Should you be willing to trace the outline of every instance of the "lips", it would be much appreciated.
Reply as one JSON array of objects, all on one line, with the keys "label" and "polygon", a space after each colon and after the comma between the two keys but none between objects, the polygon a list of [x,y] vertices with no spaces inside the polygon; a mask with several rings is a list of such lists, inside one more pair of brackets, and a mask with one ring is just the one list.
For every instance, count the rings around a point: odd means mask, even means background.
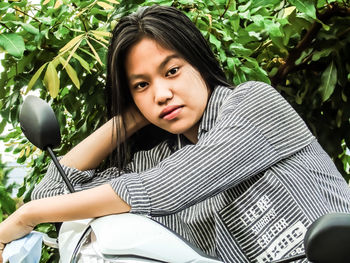
[{"label": "lips", "polygon": [[183,106],[179,105],[170,105],[163,109],[159,116],[161,118],[168,119],[172,119],[176,117],[181,110]]}]

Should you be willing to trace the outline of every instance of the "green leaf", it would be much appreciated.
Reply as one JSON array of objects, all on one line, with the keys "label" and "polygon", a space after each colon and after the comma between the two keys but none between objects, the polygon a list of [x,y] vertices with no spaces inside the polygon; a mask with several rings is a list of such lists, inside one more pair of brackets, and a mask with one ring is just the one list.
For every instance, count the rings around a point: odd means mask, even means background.
[{"label": "green leaf", "polygon": [[32,88],[41,74],[47,64],[46,62],[45,64],[41,66],[31,79],[29,83],[28,84],[27,90],[26,90],[25,94],[27,94]]},{"label": "green leaf", "polygon": [[36,226],[36,230],[40,232],[46,233],[52,230],[53,228],[53,226],[49,223],[44,223],[40,224]]},{"label": "green leaf", "polygon": [[329,49],[324,49],[320,51],[317,51],[313,52],[312,59],[314,61],[316,61],[323,57],[328,57],[333,50],[333,48],[327,48]]},{"label": "green leaf", "polygon": [[253,51],[249,49],[244,47],[242,44],[238,43],[232,43],[229,47],[230,51],[231,49],[235,55],[240,56],[250,56],[253,52]]},{"label": "green leaf", "polygon": [[240,66],[240,64],[241,64],[239,60],[236,60],[234,58],[228,57],[227,60],[227,65],[230,71],[234,72],[235,68],[235,63],[238,61]]},{"label": "green leaf", "polygon": [[265,30],[269,33],[271,37],[282,37],[283,35],[283,33],[281,31],[280,24],[277,22],[276,22],[269,20],[265,19],[263,23],[264,23]]},{"label": "green leaf", "polygon": [[6,190],[5,187],[1,186],[0,187],[0,194],[1,206],[1,210],[5,212],[6,214],[10,214],[15,211],[16,207],[15,201],[11,198],[9,194]]},{"label": "green leaf", "polygon": [[316,14],[316,9],[314,5],[314,2],[316,1],[310,0],[288,0],[288,2],[296,7],[300,12],[304,13],[308,16],[314,19],[317,19]]},{"label": "green leaf", "polygon": [[223,62],[227,60],[227,57],[225,51],[223,49],[219,49],[219,53],[220,61]]},{"label": "green leaf", "polygon": [[280,3],[282,1],[278,0],[254,0],[252,3],[251,9],[258,7],[264,6],[268,6],[268,5],[272,6],[276,6],[275,5]]},{"label": "green leaf", "polygon": [[322,100],[323,102],[327,100],[332,94],[334,90],[337,80],[337,69],[334,62],[333,60],[322,74],[321,79],[321,84],[319,88],[320,94],[321,92]]},{"label": "green leaf", "polygon": [[104,2],[100,1],[98,1],[97,4],[98,5],[107,10],[115,9],[113,7],[113,6],[110,5]]},{"label": "green leaf", "polygon": [[252,2],[255,2],[251,0],[249,1],[244,5],[243,4],[239,5],[238,10],[240,12],[242,12],[249,11],[249,7],[250,9],[252,5]]},{"label": "green leaf", "polygon": [[0,123],[0,135],[2,133],[6,125],[7,124],[6,119],[3,119]]},{"label": "green leaf", "polygon": [[20,197],[25,193],[26,189],[26,185],[24,184],[18,189],[17,196],[18,197]]},{"label": "green leaf", "polygon": [[283,11],[283,18],[287,17],[294,13],[296,8],[295,6],[289,6],[291,7],[284,8]]},{"label": "green leaf", "polygon": [[52,98],[56,98],[56,97],[58,94],[60,83],[58,75],[55,67],[52,61],[48,65],[45,75],[44,80],[45,85],[47,88]]},{"label": "green leaf", "polygon": [[84,34],[80,34],[82,35],[79,35],[70,40],[66,45],[59,50],[60,53],[63,53],[73,48],[77,45],[79,45],[84,37]]},{"label": "green leaf", "polygon": [[310,49],[307,49],[303,51],[299,58],[295,61],[295,65],[298,65],[303,62],[303,60],[309,56],[312,52],[314,50]]},{"label": "green leaf", "polygon": [[239,69],[241,68],[236,68],[235,72],[237,72],[234,74],[233,81],[236,86],[237,85],[247,81],[245,74]]},{"label": "green leaf", "polygon": [[256,60],[248,57],[246,62],[244,64],[253,70],[250,72],[249,73],[243,70],[244,67],[240,67],[241,70],[247,73],[250,80],[254,80],[261,81],[266,83],[271,84],[271,82],[266,71],[261,68]]},{"label": "green leaf", "polygon": [[80,88],[80,84],[79,79],[76,72],[70,64],[68,64],[66,60],[61,57],[59,57],[59,59],[61,63],[64,67],[65,64],[65,69],[70,78],[74,84],[79,90]]},{"label": "green leaf", "polygon": [[18,57],[16,58],[21,58],[25,49],[25,45],[22,37],[16,34],[12,33],[4,33],[0,34],[0,46],[4,48],[7,52],[13,56]]},{"label": "green leaf", "polygon": [[80,56],[76,54],[76,51],[73,55],[73,57],[79,61],[82,67],[88,71],[88,73],[91,73],[89,63],[81,57]]},{"label": "green leaf", "polygon": [[23,29],[32,34],[36,35],[40,33],[39,29],[38,29],[29,23],[24,23],[20,21],[12,21],[10,22],[16,25],[19,25],[24,28]]},{"label": "green leaf", "polygon": [[240,26],[240,18],[236,12],[232,12],[231,16],[230,17],[230,23],[233,31],[236,32],[239,30]]},{"label": "green leaf", "polygon": [[210,43],[214,44],[218,50],[219,50],[221,46],[221,42],[217,39],[215,35],[211,34],[210,33],[209,38]]},{"label": "green leaf", "polygon": [[40,32],[39,30],[30,24],[24,23],[22,23],[23,28],[28,32],[35,35],[39,34]]},{"label": "green leaf", "polygon": [[246,77],[243,71],[241,70],[240,69],[242,63],[241,62],[238,58],[233,58],[229,57],[228,59],[227,57],[227,63],[228,67],[231,71],[233,74],[233,82],[236,86],[237,85],[246,81],[247,81]]},{"label": "green leaf", "polygon": [[103,63],[100,58],[98,54],[93,46],[88,40],[87,38],[86,41],[87,43],[94,55],[94,58],[101,64],[99,65],[103,65]]}]

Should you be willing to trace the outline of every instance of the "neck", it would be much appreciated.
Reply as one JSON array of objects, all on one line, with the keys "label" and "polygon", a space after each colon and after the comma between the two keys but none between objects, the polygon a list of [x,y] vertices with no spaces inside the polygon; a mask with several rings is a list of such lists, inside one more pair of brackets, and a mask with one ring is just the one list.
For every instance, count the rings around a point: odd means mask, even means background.
[{"label": "neck", "polygon": [[185,132],[183,134],[188,140],[194,144],[196,144],[198,141],[198,133],[199,123],[195,125]]}]

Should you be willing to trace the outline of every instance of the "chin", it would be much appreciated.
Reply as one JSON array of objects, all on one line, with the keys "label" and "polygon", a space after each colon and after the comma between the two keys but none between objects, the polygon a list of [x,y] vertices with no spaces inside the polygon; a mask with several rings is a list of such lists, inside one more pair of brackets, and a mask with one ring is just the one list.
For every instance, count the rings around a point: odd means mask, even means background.
[{"label": "chin", "polygon": [[189,130],[189,129],[193,126],[189,127],[185,126],[187,127],[174,127],[166,129],[169,132],[173,134],[183,134]]}]

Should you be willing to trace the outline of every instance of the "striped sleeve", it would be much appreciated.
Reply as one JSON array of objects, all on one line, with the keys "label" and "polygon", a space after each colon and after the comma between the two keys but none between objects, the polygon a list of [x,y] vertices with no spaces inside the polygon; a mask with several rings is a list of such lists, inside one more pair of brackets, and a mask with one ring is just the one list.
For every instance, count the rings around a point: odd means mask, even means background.
[{"label": "striped sleeve", "polygon": [[[32,192],[31,197],[32,200],[44,198],[69,193],[68,189],[65,184],[62,178],[53,162],[51,161],[48,167],[46,175],[44,177],[34,189]],[[82,172],[74,168],[66,167],[67,166],[62,166],[63,169],[68,178],[73,185],[73,186],[80,182],[85,181],[91,180],[94,174],[94,170],[90,170]]]},{"label": "striped sleeve", "polygon": [[[248,82],[232,90],[218,110],[214,125],[206,132],[200,135],[198,143],[194,145],[188,145],[166,158],[153,168],[143,172],[124,175],[109,182],[118,195],[129,203],[131,207],[131,212],[157,216],[175,213],[236,185],[249,178],[264,171],[271,166],[282,159],[287,157],[311,143],[314,139],[304,123],[292,108],[271,86],[257,82]],[[214,90],[207,108],[216,103]]]},{"label": "striped sleeve", "polygon": [[[147,151],[142,151],[135,153],[133,160],[128,163],[124,171],[119,172],[118,168],[114,167],[111,167],[103,171],[96,172],[95,169],[83,171],[62,165],[64,171],[76,191],[92,188],[109,182],[119,176],[119,174],[123,174],[127,171],[136,172],[144,171],[153,167],[158,163],[166,156],[170,155],[171,151],[166,142],[162,142],[152,149]],[[46,175],[34,189],[31,195],[32,200],[69,193],[68,189],[65,184],[62,178],[53,162],[50,162]],[[122,183],[117,186],[116,190],[123,198],[127,203],[131,203],[126,189]]]},{"label": "striped sleeve", "polygon": [[[101,172],[96,172],[95,169],[83,171],[73,168],[62,165],[62,167],[69,180],[72,184],[75,191],[79,191],[105,184],[119,175],[117,167],[113,167]],[[57,169],[53,162],[50,162],[46,175],[44,177],[32,192],[31,197],[32,200],[38,199],[70,193]]]}]

